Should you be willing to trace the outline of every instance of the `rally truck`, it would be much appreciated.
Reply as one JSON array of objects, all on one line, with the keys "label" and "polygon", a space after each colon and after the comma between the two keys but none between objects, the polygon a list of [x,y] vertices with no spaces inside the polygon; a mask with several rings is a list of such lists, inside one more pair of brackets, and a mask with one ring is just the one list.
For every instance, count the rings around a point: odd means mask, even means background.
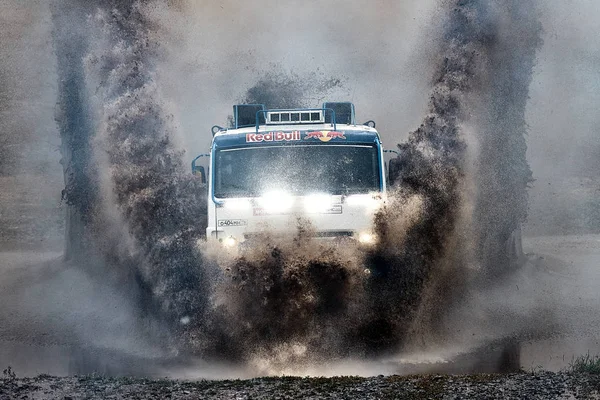
[{"label": "rally truck", "polygon": [[[373,217],[385,198],[386,178],[382,144],[373,120],[363,124],[356,124],[354,104],[347,102],[329,102],[316,109],[268,109],[263,105],[234,105],[232,126],[228,128],[212,127],[213,137],[209,154],[198,156],[192,163],[192,170],[207,183],[208,197],[208,213],[207,240],[217,240],[227,247],[233,247],[254,237],[266,230],[273,232],[291,232],[296,229],[298,218],[309,221],[314,235],[320,238],[346,238],[368,244],[376,242],[377,238],[373,231]],[[197,164],[204,155],[209,159],[208,168]]]}]

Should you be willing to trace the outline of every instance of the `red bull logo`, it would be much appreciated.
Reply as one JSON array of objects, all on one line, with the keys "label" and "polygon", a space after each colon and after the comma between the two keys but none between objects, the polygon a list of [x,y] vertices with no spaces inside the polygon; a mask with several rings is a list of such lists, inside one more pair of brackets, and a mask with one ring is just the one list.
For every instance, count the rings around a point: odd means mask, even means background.
[{"label": "red bull logo", "polygon": [[312,139],[318,139],[323,142],[327,142],[331,140],[336,138],[345,140],[346,138],[343,132],[331,131],[315,131],[311,132],[307,132],[304,138],[305,140]]},{"label": "red bull logo", "polygon": [[269,132],[261,134],[256,133],[252,133],[246,134],[246,143],[269,142],[292,141],[297,141],[301,140],[301,136],[299,131],[294,131],[290,132]]}]

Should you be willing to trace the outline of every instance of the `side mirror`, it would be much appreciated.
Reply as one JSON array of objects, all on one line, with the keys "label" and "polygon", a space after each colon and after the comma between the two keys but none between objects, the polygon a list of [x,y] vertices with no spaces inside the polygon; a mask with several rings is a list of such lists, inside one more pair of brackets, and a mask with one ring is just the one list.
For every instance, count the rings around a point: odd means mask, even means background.
[{"label": "side mirror", "polygon": [[388,170],[389,172],[388,185],[391,186],[399,179],[401,170],[401,160],[397,157],[396,157],[389,160],[389,165]]},{"label": "side mirror", "polygon": [[206,184],[206,174],[204,166],[194,166],[193,170],[193,174],[196,175],[200,175],[202,183],[205,184]]},{"label": "side mirror", "polygon": [[197,160],[204,157],[210,157],[210,154],[200,154],[192,160],[191,164],[192,170],[192,174],[195,175],[200,175],[202,183],[205,184],[207,183],[207,178],[205,168],[202,166],[196,165]]}]

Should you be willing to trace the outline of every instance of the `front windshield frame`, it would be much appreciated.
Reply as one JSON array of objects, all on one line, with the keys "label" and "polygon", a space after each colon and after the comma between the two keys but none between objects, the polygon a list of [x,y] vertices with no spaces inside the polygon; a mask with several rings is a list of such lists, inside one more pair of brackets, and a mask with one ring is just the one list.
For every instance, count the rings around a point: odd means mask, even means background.
[{"label": "front windshield frame", "polygon": [[[368,171],[369,175],[368,179],[370,182],[365,187],[343,188],[329,189],[325,190],[317,188],[302,190],[282,190],[294,196],[302,196],[309,195],[313,193],[323,193],[331,195],[340,195],[363,194],[374,192],[378,192],[383,190],[383,178],[381,168],[381,150],[378,143],[349,143],[345,144],[330,144],[326,145],[320,144],[273,145],[269,146],[242,146],[219,148],[215,148],[213,154],[213,163],[211,176],[212,196],[215,201],[236,198],[255,198],[260,197],[270,190],[249,190],[242,193],[232,193],[221,189],[219,171],[224,167],[220,165],[220,156],[225,153],[248,150],[254,151],[266,150],[271,151],[275,149],[286,149],[283,151],[297,151],[304,148],[318,149],[318,151],[324,151],[324,149],[341,148],[353,150],[362,149],[370,150],[369,155],[371,164]],[[316,164],[324,168],[325,163],[321,162]],[[367,175],[365,174],[359,175],[358,178]],[[291,183],[296,181],[294,179],[290,179]],[[354,156],[349,158],[354,161]],[[281,192],[281,187],[276,188]],[[307,169],[307,173],[310,173],[310,169]],[[333,168],[333,172],[338,169]]]}]

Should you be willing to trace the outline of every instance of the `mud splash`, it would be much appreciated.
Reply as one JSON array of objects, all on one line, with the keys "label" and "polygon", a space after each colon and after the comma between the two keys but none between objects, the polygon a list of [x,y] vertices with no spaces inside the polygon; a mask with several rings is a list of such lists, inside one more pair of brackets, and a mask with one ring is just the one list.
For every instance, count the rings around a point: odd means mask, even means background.
[{"label": "mud splash", "polygon": [[[76,6],[89,37],[75,52],[85,62],[60,66],[74,87],[61,86],[63,152],[83,157],[81,165],[75,158],[66,158],[67,199],[82,217],[73,224],[89,238],[94,252],[101,255],[108,268],[129,271],[146,293],[147,311],[168,322],[178,347],[207,356],[221,357],[263,365],[296,363],[352,355],[366,355],[404,346],[409,333],[421,336],[434,330],[435,323],[460,295],[470,271],[479,247],[490,249],[490,240],[476,240],[489,231],[472,229],[481,225],[493,231],[497,227],[484,221],[485,207],[473,214],[466,198],[472,184],[485,184],[492,173],[467,168],[467,162],[478,155],[477,149],[488,142],[464,127],[477,126],[479,120],[472,118],[473,103],[489,94],[489,82],[502,27],[523,22],[510,14],[531,6],[516,2],[496,7],[485,1],[448,2],[435,78],[428,114],[420,128],[410,134],[408,142],[399,146],[400,156],[389,168],[397,178],[389,201],[376,218],[375,226],[381,239],[374,251],[361,252],[352,244],[336,246],[316,243],[310,236],[310,227],[300,222],[295,236],[284,238],[265,235],[260,244],[242,257],[226,259],[212,257],[208,246],[200,244],[205,227],[205,197],[200,182],[186,172],[176,141],[176,125],[161,95],[154,63],[162,56],[155,23],[146,12],[160,2],[104,1],[95,8],[84,1],[66,0],[62,4]],[[297,106],[303,87],[290,83],[283,92],[275,93],[268,80],[282,83],[280,77],[268,75],[247,93],[247,102],[265,102],[272,106]],[[496,206],[484,200],[492,195],[482,189],[476,203],[495,210]],[[514,181],[524,192],[528,171]],[[319,90],[326,91],[340,82],[326,79]],[[64,43],[70,32],[58,29],[57,41]],[[491,242],[497,249],[506,244],[499,238]],[[531,61],[536,47],[523,50]],[[522,67],[517,56],[513,64],[527,71],[529,64]],[[524,214],[518,211],[512,221],[520,221]],[[524,134],[520,127],[511,131],[516,136]],[[73,103],[73,98],[84,98],[84,103]],[[527,163],[515,163],[521,172]],[[514,185],[502,190],[516,190]]]},{"label": "mud splash", "polygon": [[[63,153],[75,154],[86,162],[83,167],[66,157],[67,171],[74,170],[80,175],[68,173],[66,196],[68,202],[76,207],[82,217],[71,224],[87,237],[86,249],[77,249],[86,254],[100,255],[107,269],[129,276],[142,288],[146,311],[157,315],[173,328],[176,337],[185,337],[184,331],[201,324],[208,291],[201,255],[196,248],[196,241],[202,237],[207,209],[200,182],[186,172],[182,159],[182,152],[176,148],[174,123],[166,108],[155,80],[154,60],[161,55],[158,43],[152,38],[153,26],[145,14],[146,6],[143,2],[107,1],[95,8],[84,2],[64,2],[63,7],[56,10],[55,17],[59,21],[70,6],[79,11],[78,16],[89,16],[79,23],[89,31],[89,36],[75,54],[82,57],[74,72],[68,69],[60,71],[71,79],[79,97],[83,97],[86,116],[73,109],[73,92],[64,90],[59,104],[65,112],[65,119],[59,121],[63,130],[78,139],[65,138]],[[57,27],[56,37],[59,42],[70,36],[70,30]],[[77,141],[83,141],[88,151],[82,155]],[[79,193],[88,194],[91,198],[82,198]],[[78,134],[80,129],[85,129],[85,135]]]},{"label": "mud splash", "polygon": [[224,273],[215,291],[214,304],[231,352],[247,362],[278,364],[282,367],[290,362],[299,363],[313,360],[314,356],[331,357],[349,353],[348,340],[356,326],[364,319],[365,283],[368,273],[361,262],[361,254],[353,244],[321,243],[310,235],[312,230],[306,222],[300,220],[297,234],[288,237],[263,233],[248,250],[220,262]]},{"label": "mud splash", "polygon": [[328,93],[335,89],[343,88],[345,78],[327,78],[314,72],[304,76],[294,72],[288,73],[281,71],[269,71],[262,76],[255,85],[248,89],[246,94],[241,101],[242,104],[266,104],[268,108],[292,108],[313,107],[327,99]]},{"label": "mud splash", "polygon": [[415,253],[403,260],[403,264],[420,265],[419,278],[421,296],[411,326],[412,337],[418,337],[417,341],[444,340],[440,324],[447,312],[462,300],[465,291],[506,273],[521,262],[514,240],[527,213],[527,188],[531,175],[525,154],[526,124],[523,117],[536,51],[540,44],[541,29],[534,1],[497,3],[473,0],[447,3],[449,13],[444,23],[442,45],[428,114],[419,129],[411,133],[407,142],[399,145],[400,155],[389,167],[399,176],[394,184],[404,190],[403,195],[420,195],[426,204],[423,217],[409,234],[406,247]]}]

